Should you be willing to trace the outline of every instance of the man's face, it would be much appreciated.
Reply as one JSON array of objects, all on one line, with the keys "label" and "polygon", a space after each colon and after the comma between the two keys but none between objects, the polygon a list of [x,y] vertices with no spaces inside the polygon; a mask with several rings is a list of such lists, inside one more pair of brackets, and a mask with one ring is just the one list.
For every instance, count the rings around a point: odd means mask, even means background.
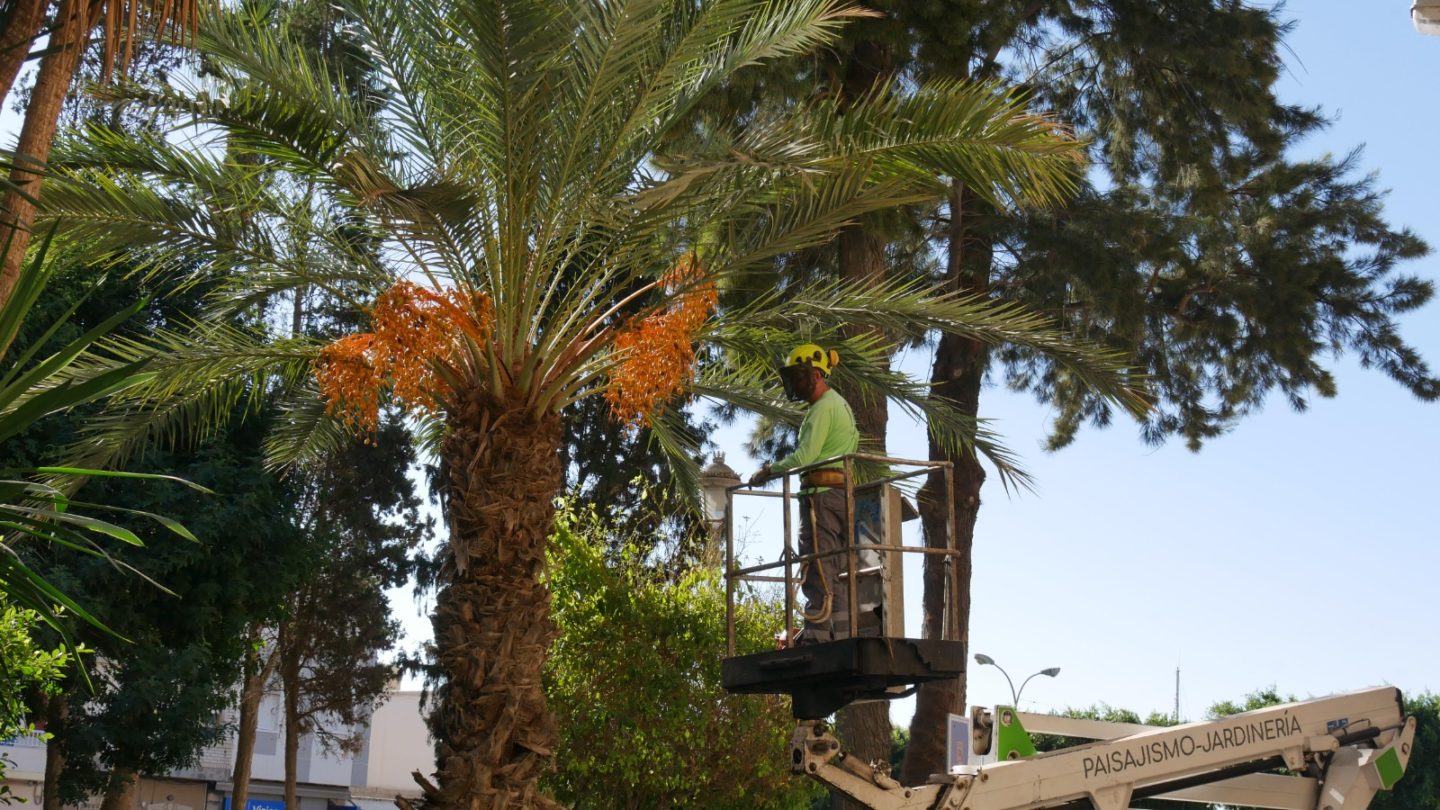
[{"label": "man's face", "polygon": [[809,365],[800,364],[798,365],[781,367],[780,374],[787,398],[793,401],[810,401],[814,390],[817,371]]}]

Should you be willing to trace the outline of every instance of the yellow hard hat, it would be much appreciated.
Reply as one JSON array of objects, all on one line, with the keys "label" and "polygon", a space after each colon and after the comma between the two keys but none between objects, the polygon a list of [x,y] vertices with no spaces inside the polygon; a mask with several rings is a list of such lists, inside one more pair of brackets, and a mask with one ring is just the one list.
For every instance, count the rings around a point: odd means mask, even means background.
[{"label": "yellow hard hat", "polygon": [[826,350],[818,345],[810,343],[797,346],[790,351],[785,364],[786,367],[805,365],[814,367],[827,377],[840,362],[840,356],[837,350]]}]

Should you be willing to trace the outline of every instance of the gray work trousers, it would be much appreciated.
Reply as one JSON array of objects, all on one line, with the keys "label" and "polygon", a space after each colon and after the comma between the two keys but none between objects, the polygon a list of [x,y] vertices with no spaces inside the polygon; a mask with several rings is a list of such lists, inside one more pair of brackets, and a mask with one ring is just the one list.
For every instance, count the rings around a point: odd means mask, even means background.
[{"label": "gray work trousers", "polygon": [[[830,615],[815,621],[805,621],[805,635],[816,641],[828,641],[849,637],[849,591],[839,574],[848,568],[846,555],[839,554],[810,561],[805,567],[800,586],[804,599],[804,611],[808,617],[819,617],[824,611],[826,585],[830,593]],[[824,489],[800,497],[801,522],[798,547],[799,554],[823,553],[844,548],[846,544],[846,500],[844,489]]]}]

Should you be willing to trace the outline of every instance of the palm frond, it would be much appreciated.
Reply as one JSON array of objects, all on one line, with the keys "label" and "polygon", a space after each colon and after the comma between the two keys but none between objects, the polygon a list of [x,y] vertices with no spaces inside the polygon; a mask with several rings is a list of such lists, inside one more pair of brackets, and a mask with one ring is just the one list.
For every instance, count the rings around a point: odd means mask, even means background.
[{"label": "palm frond", "polygon": [[668,410],[659,414],[650,422],[650,434],[664,454],[678,489],[687,496],[677,500],[698,512],[702,500],[700,496],[700,446],[693,434],[686,430],[682,414],[674,410]]},{"label": "palm frond", "polygon": [[353,441],[353,437],[343,424],[329,413],[321,396],[314,386],[307,384],[293,386],[276,404],[277,415],[264,440],[264,453],[267,465],[283,469],[326,458]]},{"label": "palm frond", "polygon": [[841,147],[829,161],[870,160],[880,172],[907,175],[922,183],[941,174],[960,181],[984,198],[1002,206],[1012,203],[1025,207],[1049,205],[1073,195],[1083,171],[1084,146],[1054,119],[1027,110],[1027,96],[994,83],[975,83],[952,79],[927,83],[910,93],[883,92],[878,88],[860,102],[843,108],[833,99],[816,104],[814,114],[817,137]]},{"label": "palm frond", "polygon": [[68,453],[77,465],[93,467],[118,466],[152,443],[167,445],[200,442],[226,428],[237,416],[257,412],[269,400],[308,383],[312,361],[320,345],[306,338],[273,341],[254,331],[217,323],[197,323],[185,331],[160,330],[143,337],[108,339],[57,378],[61,381],[90,379],[142,357],[150,358],[145,380],[111,399],[107,408],[88,421],[84,432]]},{"label": "palm frond", "polygon": [[725,315],[724,326],[768,328],[778,337],[793,333],[796,326],[811,329],[815,324],[873,326],[892,336],[922,338],[933,332],[955,334],[991,345],[1018,345],[1046,354],[1091,389],[1127,412],[1140,417],[1149,410],[1150,397],[1143,374],[1132,367],[1126,354],[1068,337],[1050,320],[1010,302],[996,302],[980,296],[964,296],[912,280],[897,279],[875,284],[856,284],[833,280],[809,284],[780,303],[776,295],[762,295]]}]

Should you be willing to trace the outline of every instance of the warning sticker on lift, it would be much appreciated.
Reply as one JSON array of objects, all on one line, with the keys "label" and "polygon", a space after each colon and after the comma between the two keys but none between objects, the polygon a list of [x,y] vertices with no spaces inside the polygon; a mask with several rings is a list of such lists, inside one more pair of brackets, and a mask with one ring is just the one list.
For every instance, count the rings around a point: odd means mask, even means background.
[{"label": "warning sticker on lift", "polygon": [[1109,751],[1103,751],[1084,757],[1083,764],[1085,778],[1117,774],[1128,770],[1172,761],[1200,754],[1207,754],[1258,743],[1272,741],[1299,734],[1301,727],[1299,720],[1292,715],[1210,730],[1198,729],[1193,733]]}]

